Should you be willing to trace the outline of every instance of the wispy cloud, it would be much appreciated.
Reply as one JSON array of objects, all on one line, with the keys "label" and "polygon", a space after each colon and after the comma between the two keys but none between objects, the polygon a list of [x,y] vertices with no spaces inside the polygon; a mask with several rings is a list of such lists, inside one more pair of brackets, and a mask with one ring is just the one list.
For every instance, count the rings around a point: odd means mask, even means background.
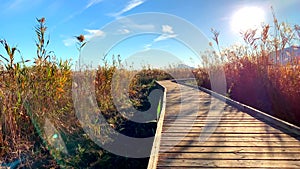
[{"label": "wispy cloud", "polygon": [[67,38],[69,39],[65,39],[64,38],[63,43],[66,47],[74,46],[76,43],[76,42],[75,38]]},{"label": "wispy cloud", "polygon": [[85,7],[85,9],[90,8],[90,7],[99,3],[103,1],[104,0],[90,0]]},{"label": "wispy cloud", "polygon": [[127,12],[140,5],[144,3],[146,0],[130,0],[127,4],[123,9],[116,13],[110,14],[111,16],[116,17],[120,17],[123,13]]},{"label": "wispy cloud", "polygon": [[89,0],[89,1],[86,5],[85,7],[78,11],[71,14],[64,19],[62,21],[60,24],[65,23],[72,19],[76,16],[81,14],[89,8],[103,1],[104,0]]},{"label": "wispy cloud", "polygon": [[152,43],[144,45],[144,50],[147,51],[145,50],[150,50],[152,46]]},{"label": "wispy cloud", "polygon": [[137,23],[137,21],[132,20],[128,18],[123,18],[117,22],[120,22],[120,24],[124,25],[124,28],[131,32],[134,31],[153,31],[155,30],[155,26],[152,24],[145,24]]},{"label": "wispy cloud", "polygon": [[[84,34],[85,38],[87,41],[95,37],[105,36],[105,33],[103,31],[96,29],[97,30],[93,29],[84,29],[84,31],[88,33]],[[75,37],[71,38],[68,38],[63,40],[64,45],[68,47],[70,46],[74,46],[75,45],[77,41]]]},{"label": "wispy cloud", "polygon": [[27,10],[29,10],[42,2],[42,0],[35,0],[29,3],[28,4],[28,0],[10,0],[12,1],[4,2],[1,4],[1,8],[3,8],[1,12],[7,13],[11,13],[12,11],[17,12],[23,12]]},{"label": "wispy cloud", "polygon": [[174,28],[168,25],[162,25],[162,32],[164,33],[168,33],[173,34],[174,33],[173,29]]},{"label": "wispy cloud", "polygon": [[90,39],[95,37],[104,36],[104,32],[100,30],[96,29],[98,30],[84,29],[84,32],[85,30],[88,34],[85,35],[85,37],[87,40],[91,40]]},{"label": "wispy cloud", "polygon": [[158,37],[154,39],[154,42],[162,41],[165,40],[177,37],[177,35],[175,34],[163,34]]},{"label": "wispy cloud", "polygon": [[17,0],[13,1],[13,2],[9,4],[8,8],[11,9],[15,9],[19,8],[22,4],[23,2],[24,4],[24,0]]},{"label": "wispy cloud", "polygon": [[154,43],[155,42],[166,40],[168,39],[177,37],[179,35],[175,34],[174,30],[173,32],[173,27],[172,27],[169,25],[162,25],[162,30],[163,34],[158,37],[154,39]]},{"label": "wispy cloud", "polygon": [[176,38],[178,35],[173,31],[173,27],[169,25],[162,25],[162,30],[161,28],[162,33],[161,35],[154,39],[151,43],[144,45],[144,50],[150,50],[152,48],[153,44],[157,42],[162,41],[173,38]]},{"label": "wispy cloud", "polygon": [[127,29],[123,28],[125,29],[120,29],[119,28],[118,33],[123,34],[129,34],[131,31]]}]

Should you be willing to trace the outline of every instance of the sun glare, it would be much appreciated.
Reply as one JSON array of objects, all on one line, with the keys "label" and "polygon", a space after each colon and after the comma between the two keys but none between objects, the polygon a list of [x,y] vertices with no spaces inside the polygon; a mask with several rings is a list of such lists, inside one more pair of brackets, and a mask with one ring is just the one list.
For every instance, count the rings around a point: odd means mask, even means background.
[{"label": "sun glare", "polygon": [[245,7],[236,11],[233,15],[231,19],[231,28],[233,32],[238,33],[243,32],[249,29],[259,29],[261,25],[265,20],[265,15],[264,10],[258,7]]}]

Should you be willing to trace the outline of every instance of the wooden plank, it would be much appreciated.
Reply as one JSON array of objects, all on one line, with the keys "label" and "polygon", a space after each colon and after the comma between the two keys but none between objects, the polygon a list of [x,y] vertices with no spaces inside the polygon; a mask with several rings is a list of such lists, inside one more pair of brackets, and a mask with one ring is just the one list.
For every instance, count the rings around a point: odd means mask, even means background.
[{"label": "wooden plank", "polygon": [[247,152],[245,153],[165,153],[161,154],[159,158],[162,160],[165,159],[195,159],[193,160],[202,159],[217,160],[221,160],[230,159],[228,160],[237,159],[243,159],[262,160],[264,159],[269,160],[300,160],[300,157],[298,153],[287,153],[283,152],[275,153],[274,152],[270,153],[266,153],[262,152],[256,153]]},{"label": "wooden plank", "polygon": [[[240,114],[241,115],[229,115],[231,114],[227,115],[214,115],[214,116],[212,115],[208,116],[207,114],[200,112],[196,113],[198,114],[192,115],[184,115],[187,117],[191,116],[192,117],[197,116],[197,118],[205,118],[209,117],[213,118],[211,117],[215,117],[230,118],[228,117],[233,118],[249,118],[253,119],[254,118],[253,116]],[[175,116],[169,115],[168,118],[172,118],[173,117],[177,118],[179,116]]]},{"label": "wooden plank", "polygon": [[[217,119],[228,120],[226,119],[231,120],[229,119],[233,120],[257,120],[257,122],[262,122],[250,116],[221,116],[213,116],[207,117],[206,115],[190,116],[175,115],[173,116],[168,115],[165,120],[171,119],[169,120],[171,120],[175,119],[180,118],[188,120],[189,120],[193,119],[192,120],[196,118],[196,120],[201,121],[199,120],[213,119]],[[241,121],[239,122],[242,123]]]},{"label": "wooden plank", "polygon": [[166,124],[172,122],[176,120],[176,122],[180,123],[205,123],[210,122],[227,123],[234,123],[245,124],[258,123],[262,123],[264,122],[254,119],[241,119],[235,118],[237,119],[229,118],[225,119],[219,118],[205,118],[201,119],[193,118],[186,118],[178,116],[179,117],[174,118],[170,118],[166,117],[167,118],[162,121],[165,121]]},{"label": "wooden plank", "polygon": [[[250,127],[245,130],[246,127],[218,127],[212,132],[215,133],[224,132],[241,133],[258,133],[284,133],[281,131],[273,128],[257,127]],[[162,131],[163,132],[198,132],[200,133],[205,128],[201,127],[191,127],[193,126],[187,127],[183,127],[174,126],[170,127],[164,127]]]},{"label": "wooden plank", "polygon": [[[239,131],[237,130],[241,131],[245,130],[247,127],[247,131],[249,128],[249,132],[251,130],[259,130],[274,131],[272,130],[281,131],[270,126],[264,125],[266,126],[256,126],[248,127],[247,125],[245,126],[221,126],[213,125],[212,127],[216,126],[216,130],[217,129],[220,131],[226,131],[230,130]],[[170,127],[175,128],[179,130],[185,129],[185,128],[193,126],[193,131],[200,130],[202,130],[206,125],[199,126],[195,126],[192,122],[191,124],[186,124],[183,126],[177,124],[166,126],[168,125],[162,125],[165,127]],[[209,123],[207,123],[207,127],[209,127]],[[213,122],[212,124],[214,124]]]},{"label": "wooden plank", "polygon": [[272,126],[267,126],[266,124],[260,123],[250,123],[246,124],[240,123],[218,123],[214,122],[208,123],[188,123],[180,122],[177,122],[173,123],[166,123],[162,126],[167,127],[180,127],[185,128],[183,127],[188,127],[192,126],[196,128],[203,128],[204,126],[211,127],[238,127],[255,128],[259,127],[264,128],[269,128]]},{"label": "wooden plank", "polygon": [[258,120],[252,117],[205,117],[189,116],[190,117],[186,116],[177,115],[175,116],[171,116],[173,117],[168,116],[167,115],[165,120],[172,120],[177,119],[189,121],[187,120],[195,121],[193,120],[202,121],[213,121],[220,120],[229,121],[233,120],[231,121],[238,120],[241,124],[241,120],[246,121],[258,121]]},{"label": "wooden plank", "polygon": [[[255,137],[249,137],[245,136],[247,137],[209,137],[207,141],[220,141],[224,142],[229,141],[272,141],[289,142],[296,142],[300,144],[298,139],[291,137]],[[197,136],[187,137],[181,137],[180,141],[198,140],[199,140],[199,135]],[[164,136],[164,137],[160,139],[163,141],[177,141],[178,139],[178,137]]]},{"label": "wooden plank", "polygon": [[[190,169],[200,169],[198,168],[205,169],[210,169],[214,168],[213,169],[217,167],[203,167],[187,166],[182,167],[170,166],[158,166],[155,168],[160,169],[166,169],[164,168],[177,169],[187,168]],[[236,169],[234,168],[241,169],[266,169],[266,167],[252,167],[242,166],[234,167],[236,166],[232,166],[230,167],[219,167],[217,168],[228,169]],[[272,169],[292,169],[289,167],[272,167]]]},{"label": "wooden plank", "polygon": [[[213,124],[215,123],[210,124],[204,123],[195,123],[194,122],[193,127],[199,127],[201,128],[205,126],[210,127],[243,127],[256,128],[261,127],[259,128],[270,127],[264,124],[259,123],[253,124],[247,124],[235,123],[227,124],[229,123],[225,123],[217,124],[219,123]],[[175,124],[165,124],[162,126],[167,127],[173,127],[173,126],[185,128],[185,127],[189,127],[192,126],[185,123],[177,123]]]},{"label": "wooden plank", "polygon": [[275,153],[280,152],[291,152],[291,153],[295,152],[300,154],[300,150],[299,148],[289,147],[254,147],[256,146],[248,147],[219,147],[215,146],[207,147],[167,147],[163,146],[165,147],[161,147],[160,152],[165,153],[199,153],[203,152],[210,153],[226,153],[231,152],[236,153],[243,152],[247,153],[254,152],[260,153],[265,152]]},{"label": "wooden plank", "polygon": [[[234,137],[238,138],[243,137],[259,137],[266,138],[275,137],[280,139],[281,138],[287,137],[290,138],[296,138],[296,139],[300,140],[300,136],[296,135],[291,135],[291,136],[284,133],[279,133],[275,134],[271,133],[213,133],[210,137],[210,138],[213,137],[222,138],[226,137],[227,138]],[[186,137],[198,137],[200,136],[200,132],[195,132],[191,133],[181,132],[173,133],[175,132],[171,132],[167,133],[163,133],[164,137],[162,138],[169,137],[181,137],[179,138]]]},{"label": "wooden plank", "polygon": [[[203,119],[209,117],[220,117],[226,118],[228,117],[237,118],[241,119],[239,118],[249,118],[254,119],[254,117],[249,115],[230,115],[229,113],[226,115],[219,114],[215,115],[211,114],[213,115],[207,115],[207,111],[209,110],[204,111],[206,112],[202,112],[198,111],[193,114],[183,114],[183,116],[188,117],[193,117],[193,119],[196,115],[197,118]],[[172,118],[173,117],[177,118],[179,116],[175,116],[169,115],[168,118]],[[176,111],[178,110],[173,110]]]},{"label": "wooden plank", "polygon": [[[256,121],[260,121],[260,122],[263,120],[257,119],[255,118],[250,116],[246,117],[245,116],[237,117],[227,118],[226,116],[222,117],[224,116],[215,117],[217,116],[213,117],[207,117],[203,116],[199,117],[196,115],[188,116],[183,114],[179,115],[180,114],[171,115],[169,114],[167,115],[165,120],[171,119],[170,120],[174,119],[178,119],[178,118],[186,120],[194,120],[196,119],[198,121],[202,121],[208,119],[213,119],[211,120],[217,119],[221,119],[226,121],[227,120],[235,120]],[[241,123],[243,122],[241,121],[240,121]]]},{"label": "wooden plank", "polygon": [[284,141],[224,141],[212,141],[200,142],[198,137],[198,139],[192,140],[165,140],[161,141],[161,146],[185,146],[189,147],[194,146],[204,147],[211,146],[225,146],[223,147],[232,146],[244,146],[254,147],[252,146],[261,147],[291,147],[298,148],[300,151],[300,146],[299,142],[297,142],[293,141],[293,142],[288,141],[282,142]]},{"label": "wooden plank", "polygon": [[261,160],[245,160],[241,159],[227,160],[219,160],[199,159],[196,160],[192,159],[166,159],[159,161],[158,166],[161,167],[166,166],[183,167],[187,166],[200,167],[212,167],[216,168],[223,167],[228,167],[235,166],[235,167],[239,166],[256,167],[264,167],[266,168],[281,167],[300,168],[300,161],[286,160],[265,160],[267,159]]},{"label": "wooden plank", "polygon": [[[159,82],[167,88],[166,99],[167,99],[165,116],[161,132],[156,134],[160,135],[160,147],[158,157],[157,166],[152,168],[282,168],[300,168],[300,134],[284,127],[282,128],[275,125],[270,126],[270,122],[280,122],[280,120],[272,120],[272,117],[266,117],[261,113],[246,113],[234,107],[227,105],[224,109],[224,105],[220,105],[220,110],[214,110],[217,111],[224,110],[220,116],[218,114],[207,116],[209,110],[212,102],[215,99],[208,94],[188,87],[167,81]],[[201,132],[205,126],[211,129],[216,129],[205,142],[199,142],[200,134],[209,134],[212,132]],[[198,108],[196,111],[190,108]],[[219,108],[216,104],[214,108]],[[289,124],[283,124],[289,127]]]},{"label": "wooden plank", "polygon": [[[219,122],[216,122],[211,124],[222,125],[224,124],[224,125],[243,125],[243,126],[248,125],[251,126],[251,125],[262,125],[262,126],[269,126],[266,124],[259,121],[255,121],[255,122],[244,122],[242,123],[240,121],[234,121],[234,122],[225,122],[225,121],[219,121]],[[180,120],[176,121],[176,125],[191,125],[185,121],[179,121]],[[196,121],[196,122],[193,122],[194,125],[200,124],[199,125],[205,125],[208,124],[207,122],[204,121]],[[166,119],[166,120],[164,120],[165,121],[164,126],[168,126],[168,125],[174,125],[174,123],[171,122],[171,120],[168,120]],[[174,120],[172,120],[174,122]],[[170,122],[170,123],[169,123]]]},{"label": "wooden plank", "polygon": [[[173,166],[164,166],[162,167],[160,166],[155,167],[158,169],[163,169],[167,168],[174,169],[180,169],[184,168],[193,169],[198,169],[201,167],[190,166],[179,167]],[[228,169],[236,169],[234,168],[243,169],[267,169],[264,167],[247,167],[245,166],[235,167],[231,166],[233,167],[219,167],[217,168]],[[289,167],[272,167],[272,169],[292,169]],[[202,167],[200,168],[203,169],[211,169],[216,167]]]}]

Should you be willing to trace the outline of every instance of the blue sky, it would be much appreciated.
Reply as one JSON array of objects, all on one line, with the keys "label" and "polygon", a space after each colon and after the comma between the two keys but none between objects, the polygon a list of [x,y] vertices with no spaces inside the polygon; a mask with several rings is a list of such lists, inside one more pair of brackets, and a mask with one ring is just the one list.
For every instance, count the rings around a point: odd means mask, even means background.
[{"label": "blue sky", "polygon": [[[179,17],[194,25],[210,40],[211,36],[210,30],[213,28],[220,31],[220,40],[221,46],[229,46],[242,40],[239,34],[233,30],[232,22],[236,12],[245,7],[255,7],[260,9],[263,13],[262,20],[266,23],[271,23],[272,17],[270,6],[274,8],[279,21],[284,21],[293,24],[300,24],[300,17],[299,12],[300,0],[289,0],[285,1],[277,0],[218,0],[214,1],[200,0],[71,0],[54,0],[50,1],[46,0],[3,0],[0,4],[0,39],[6,39],[10,44],[15,45],[20,49],[22,56],[26,59],[32,59],[36,53],[34,42],[35,38],[34,26],[36,25],[36,18],[45,17],[51,42],[48,49],[53,50],[58,58],[78,60],[78,52],[75,45],[75,40],[73,36],[83,34],[89,39],[97,37],[105,36],[106,32],[102,30],[105,25],[112,22],[121,17],[147,12],[157,12],[171,14]],[[117,44],[109,51],[109,55],[119,55],[125,60],[127,56],[133,55],[151,49],[157,49],[165,51],[184,58],[183,60],[189,60],[189,58],[194,57],[192,51],[174,39],[177,35],[176,28],[166,24],[162,24],[161,29],[165,36],[150,34],[145,34],[144,36],[132,37]],[[133,30],[123,29],[119,29],[125,34]],[[0,49],[2,55],[4,49]],[[199,62],[195,60],[191,62]]]}]

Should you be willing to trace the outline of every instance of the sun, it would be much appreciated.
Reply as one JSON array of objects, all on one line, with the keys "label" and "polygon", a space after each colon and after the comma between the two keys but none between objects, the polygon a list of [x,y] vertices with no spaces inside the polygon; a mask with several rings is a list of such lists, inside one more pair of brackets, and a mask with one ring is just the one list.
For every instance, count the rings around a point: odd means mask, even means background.
[{"label": "sun", "polygon": [[243,7],[235,12],[232,17],[231,20],[231,28],[234,33],[239,33],[247,31],[249,29],[260,29],[262,23],[265,22],[265,14],[264,10],[258,7]]}]

